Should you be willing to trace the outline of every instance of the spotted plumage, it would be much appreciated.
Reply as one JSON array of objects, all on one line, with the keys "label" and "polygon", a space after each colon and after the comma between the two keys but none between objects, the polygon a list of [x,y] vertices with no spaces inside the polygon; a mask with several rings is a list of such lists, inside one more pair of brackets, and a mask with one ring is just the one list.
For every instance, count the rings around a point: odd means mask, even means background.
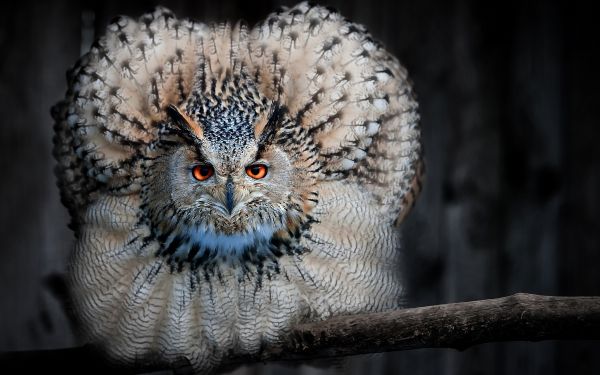
[{"label": "spotted plumage", "polygon": [[251,354],[280,343],[296,322],[400,307],[403,293],[397,225],[408,212],[420,189],[421,153],[417,108],[405,70],[364,28],[323,7],[303,3],[271,14],[252,29],[241,23],[208,25],[178,18],[163,7],[136,20],[122,16],[109,25],[105,33],[69,73],[67,97],[54,107],[57,174],[63,202],[69,209],[76,238],[69,271],[74,307],[86,339],[100,347],[111,359],[128,364],[163,362],[169,365],[185,356],[198,372],[210,372],[235,354]]}]

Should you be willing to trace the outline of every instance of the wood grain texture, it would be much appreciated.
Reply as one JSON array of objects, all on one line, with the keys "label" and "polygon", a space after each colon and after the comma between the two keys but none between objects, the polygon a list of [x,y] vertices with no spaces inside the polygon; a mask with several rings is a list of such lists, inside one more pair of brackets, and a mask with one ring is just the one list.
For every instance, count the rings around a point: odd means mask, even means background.
[{"label": "wood grain texture", "polygon": [[262,356],[263,360],[343,356],[377,352],[429,348],[454,348],[462,351],[472,346],[490,342],[509,341],[530,341],[568,339],[600,339],[600,297],[559,297],[528,294],[515,294],[508,297],[414,308],[354,316],[335,317],[324,322],[296,326],[291,335],[291,343],[279,352]]},{"label": "wood grain texture", "polygon": [[[225,363],[225,368],[233,368],[239,365],[255,362],[282,361],[304,361],[362,354],[428,348],[453,348],[461,351],[473,346],[492,342],[513,341],[568,340],[600,340],[600,297],[562,297],[527,294],[516,294],[502,298],[429,306],[377,313],[335,317],[321,322],[296,325],[286,344],[279,348],[266,347],[260,354],[231,357]],[[89,346],[52,351],[8,353],[0,357],[1,367],[23,371],[28,370],[32,363],[43,361],[57,371],[86,371],[90,369],[123,373],[136,373],[161,369],[155,367],[111,368]],[[184,371],[189,365],[183,359],[176,371]],[[81,359],[77,361],[63,361],[64,357]]]}]

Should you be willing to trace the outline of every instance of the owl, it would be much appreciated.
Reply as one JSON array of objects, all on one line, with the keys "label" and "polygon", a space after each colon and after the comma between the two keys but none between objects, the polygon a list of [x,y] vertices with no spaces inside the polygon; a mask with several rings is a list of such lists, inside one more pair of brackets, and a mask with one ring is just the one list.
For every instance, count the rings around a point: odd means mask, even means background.
[{"label": "owl", "polygon": [[63,202],[69,211],[76,240],[69,264],[68,278],[75,312],[85,340],[99,348],[112,362],[132,366],[155,364],[168,366],[185,357],[197,373],[210,373],[234,356],[254,354],[283,343],[294,324],[342,315],[389,310],[402,306],[403,290],[398,225],[410,209],[420,189],[422,165],[418,108],[405,68],[361,27],[328,8],[302,3],[273,13],[253,28],[241,23],[206,24],[176,17],[164,7],[137,18],[117,17],[68,74],[67,96],[54,107],[56,172]]}]

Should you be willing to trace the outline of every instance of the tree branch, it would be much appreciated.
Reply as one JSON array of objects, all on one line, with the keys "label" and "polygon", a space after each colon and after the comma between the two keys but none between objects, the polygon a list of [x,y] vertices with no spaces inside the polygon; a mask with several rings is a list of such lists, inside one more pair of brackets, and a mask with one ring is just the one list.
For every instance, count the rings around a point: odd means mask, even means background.
[{"label": "tree branch", "polygon": [[[517,294],[501,298],[396,310],[388,312],[336,317],[325,321],[302,324],[294,327],[287,343],[279,348],[267,348],[258,354],[231,357],[226,361],[227,367],[254,362],[310,360],[370,353],[426,348],[454,348],[460,350],[483,343],[506,341],[535,341],[555,339],[600,339],[600,297],[558,297],[527,294]],[[60,366],[55,369],[65,372],[65,366],[73,365],[73,358],[85,358],[87,373],[91,367],[105,369],[106,365],[100,357],[90,352],[89,346],[49,351],[6,353],[0,357],[0,368],[15,368],[15,363],[36,363],[45,362],[44,367],[48,368],[48,362]]]},{"label": "tree branch", "polygon": [[293,329],[290,342],[280,349],[265,352],[254,359],[261,361],[284,360],[302,360],[424,348],[452,348],[460,350],[483,343],[506,341],[535,341],[557,339],[600,339],[600,297],[558,297],[527,294],[517,294],[500,298],[396,310],[388,312],[336,317],[322,322],[301,324]]}]

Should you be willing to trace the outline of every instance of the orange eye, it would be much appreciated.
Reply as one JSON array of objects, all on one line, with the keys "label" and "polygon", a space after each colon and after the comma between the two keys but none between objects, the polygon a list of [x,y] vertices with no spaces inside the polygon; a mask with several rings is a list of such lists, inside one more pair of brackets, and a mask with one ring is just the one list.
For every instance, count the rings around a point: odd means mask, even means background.
[{"label": "orange eye", "polygon": [[267,174],[268,170],[267,166],[262,164],[254,164],[256,165],[251,165],[247,167],[246,166],[246,171],[247,175],[255,179],[260,179],[264,178]]},{"label": "orange eye", "polygon": [[192,172],[193,177],[197,180],[200,181],[204,181],[211,177],[214,173],[214,169],[211,165],[203,164],[202,165],[198,165],[193,167]]}]

